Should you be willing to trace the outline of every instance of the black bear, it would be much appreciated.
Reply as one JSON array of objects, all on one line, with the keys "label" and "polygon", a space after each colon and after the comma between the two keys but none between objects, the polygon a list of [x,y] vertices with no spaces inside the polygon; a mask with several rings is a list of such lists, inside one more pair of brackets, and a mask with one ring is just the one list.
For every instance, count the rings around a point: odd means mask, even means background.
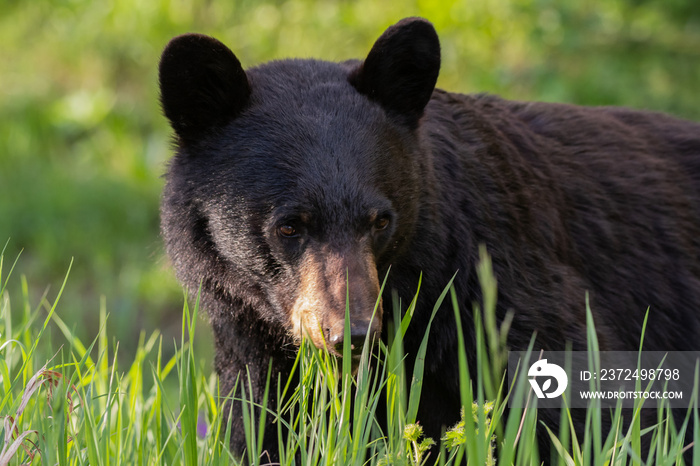
[{"label": "black bear", "polygon": [[[407,18],[385,30],[364,61],[279,60],[244,70],[235,55],[218,40],[193,33],[174,38],[163,51],[159,71],[162,107],[174,130],[177,152],[169,166],[162,204],[162,235],[180,281],[194,294],[201,288],[201,302],[208,311],[215,338],[216,368],[225,393],[239,373],[249,367],[256,398],[262,395],[270,360],[274,376],[288,374],[301,336],[305,331],[315,345],[336,348],[343,343],[346,294],[350,296],[351,337],[358,348],[367,332],[381,336],[391,313],[378,308],[376,320],[371,318],[383,278],[391,267],[382,301],[383,309],[391,309],[392,291],[406,303],[412,299],[422,272],[423,280],[418,306],[404,344],[409,356],[416,353],[437,297],[457,270],[456,288],[468,348],[475,343],[471,305],[481,297],[475,268],[482,243],[491,255],[498,284],[498,319],[514,311],[509,340],[511,348],[525,348],[536,330],[538,349],[585,348],[585,298],[588,292],[602,350],[637,350],[645,311],[651,309],[644,349],[700,350],[700,125],[661,114],[617,108],[586,108],[568,105],[507,101],[491,95],[462,95],[434,89],[440,66],[440,44],[434,27],[425,19]],[[426,373],[418,416],[427,436],[439,438],[442,427],[455,424],[460,414],[455,319],[450,305],[434,318],[426,360]],[[232,448],[239,452],[245,447],[239,408],[234,407]],[[269,425],[265,447],[274,453],[277,431]]]}]

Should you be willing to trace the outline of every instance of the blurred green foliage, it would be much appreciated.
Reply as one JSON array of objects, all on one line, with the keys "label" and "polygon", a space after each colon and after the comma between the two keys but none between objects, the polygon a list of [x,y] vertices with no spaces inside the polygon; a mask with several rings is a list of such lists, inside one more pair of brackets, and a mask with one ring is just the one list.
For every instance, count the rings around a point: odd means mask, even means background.
[{"label": "blurred green foliage", "polygon": [[417,15],[429,18],[440,32],[444,61],[438,86],[454,91],[496,93],[512,99],[557,101],[596,105],[622,105],[669,112],[700,121],[700,2],[693,0],[502,0],[379,2],[375,0],[197,1],[2,0],[0,10],[0,243],[10,238],[7,258],[24,249],[18,272],[27,274],[39,295],[45,285],[59,283],[72,257],[76,257],[61,315],[76,325],[79,335],[95,335],[100,294],[106,295],[112,333],[128,344],[136,340],[140,327],[162,326],[165,333],[178,334],[182,296],[163,255],[158,229],[158,206],[163,174],[170,152],[170,130],[159,112],[156,66],[162,49],[171,36],[194,30],[215,36],[230,46],[247,67],[275,58],[312,56],[332,60],[363,57],[384,28],[403,17]]}]

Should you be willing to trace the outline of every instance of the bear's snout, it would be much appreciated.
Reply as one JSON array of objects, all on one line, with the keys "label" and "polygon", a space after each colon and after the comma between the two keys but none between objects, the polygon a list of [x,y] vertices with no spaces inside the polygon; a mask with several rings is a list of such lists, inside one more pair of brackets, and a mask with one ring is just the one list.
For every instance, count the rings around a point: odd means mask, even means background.
[{"label": "bear's snout", "polygon": [[290,317],[296,338],[306,336],[319,348],[325,347],[333,353],[342,354],[345,337],[345,321],[347,308],[350,326],[351,347],[355,356],[360,354],[367,335],[370,334],[370,341],[381,332],[382,306],[379,295],[380,287],[374,257],[370,250],[359,245],[337,250],[327,246],[311,248],[305,252],[300,269],[300,284],[298,294],[292,306]]}]

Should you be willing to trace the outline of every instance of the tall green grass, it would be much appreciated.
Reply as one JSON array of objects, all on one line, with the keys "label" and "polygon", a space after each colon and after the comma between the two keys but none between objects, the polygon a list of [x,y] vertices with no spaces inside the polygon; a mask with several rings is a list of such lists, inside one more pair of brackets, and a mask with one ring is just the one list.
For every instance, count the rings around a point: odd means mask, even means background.
[{"label": "tall green grass", "polygon": [[[484,293],[483,308],[473,307],[477,346],[475,373],[470,372],[463,343],[459,348],[459,372],[463,410],[461,420],[439,439],[425,439],[416,418],[429,336],[425,337],[412,367],[407,367],[402,341],[416,307],[416,300],[393,309],[395,326],[389,329],[390,341],[371,352],[366,345],[356,372],[345,358],[341,361],[305,342],[300,348],[294,369],[298,383],[282,380],[272,384],[275,374],[269,374],[269,390],[277,390],[278,406],[267,406],[268,392],[261,400],[251,399],[247,377],[240,377],[235,393],[240,393],[247,435],[247,451],[238,459],[228,451],[229,426],[223,424],[222,397],[215,377],[206,366],[198,365],[193,350],[193,337],[199,314],[198,304],[183,307],[182,337],[179,342],[164,342],[158,331],[141,334],[133,362],[120,365],[118,341],[110,345],[107,314],[104,306],[99,310],[100,330],[92,342],[82,342],[60,317],[59,294],[52,302],[45,297],[34,307],[30,302],[26,278],[20,277],[22,295],[10,298],[6,290],[13,266],[0,262],[0,354],[0,465],[193,465],[266,464],[269,456],[262,450],[263,424],[270,420],[289,435],[279,435],[280,464],[311,465],[322,464],[479,465],[540,464],[535,431],[539,420],[535,400],[522,396],[529,388],[523,376],[510,387],[504,377],[507,353],[506,340],[509,318],[500,327],[495,317],[496,287],[488,257],[484,252],[478,271]],[[569,465],[682,464],[683,438],[687,423],[695,426],[695,444],[700,434],[696,392],[687,419],[677,430],[667,406],[659,410],[658,425],[644,429],[635,420],[623,431],[620,408],[612,411],[613,429],[608,434],[601,429],[602,407],[594,404],[587,412],[586,430],[580,439],[573,430],[570,410],[562,410],[562,426],[557,434],[550,431],[556,463]],[[449,283],[433,310],[433,317],[444,300],[451,300],[459,330],[460,312]],[[649,436],[652,449],[642,458],[640,437]],[[597,346],[590,310],[589,335],[591,349]],[[163,346],[175,344],[175,356],[163,359]],[[386,411],[386,422],[378,423],[376,413]],[[517,401],[506,410],[509,397]],[[700,464],[697,449],[693,461]]]}]

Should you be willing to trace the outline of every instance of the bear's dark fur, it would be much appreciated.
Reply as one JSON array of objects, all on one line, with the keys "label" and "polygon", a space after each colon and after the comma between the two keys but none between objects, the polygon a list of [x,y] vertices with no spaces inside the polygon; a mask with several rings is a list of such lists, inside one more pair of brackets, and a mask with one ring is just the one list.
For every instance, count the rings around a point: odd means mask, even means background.
[{"label": "bear's dark fur", "polygon": [[[535,330],[538,349],[563,349],[567,340],[576,349],[585,349],[585,296],[589,295],[602,350],[637,350],[645,311],[651,309],[643,348],[650,350],[699,350],[700,338],[700,125],[661,114],[617,108],[588,108],[556,104],[513,102],[486,95],[461,95],[434,89],[440,65],[440,43],[430,22],[410,17],[387,29],[363,62],[332,63],[314,60],[281,60],[244,70],[231,51],[213,38],[191,34],[172,39],[159,62],[162,106],[175,131],[177,154],[170,163],[162,205],[162,234],[180,280],[193,294],[201,287],[201,303],[208,310],[215,337],[216,365],[223,393],[230,389],[238,373],[249,367],[255,397],[261,397],[270,361],[274,380],[289,373],[300,335],[305,331],[317,346],[329,342],[331,349],[342,343],[346,294],[349,290],[352,337],[385,330],[394,289],[403,302],[410,302],[423,273],[419,304],[404,344],[407,354],[416,354],[434,301],[454,274],[468,348],[473,348],[472,303],[481,297],[475,271],[480,243],[490,252],[498,285],[498,318],[515,311],[508,342],[511,348],[525,348]],[[426,357],[426,374],[418,417],[428,436],[439,438],[441,428],[456,423],[460,413],[455,325],[451,306],[445,306],[435,317]],[[234,407],[232,447],[239,452],[244,448],[240,407]],[[376,320],[371,318],[381,279],[392,266]],[[276,429],[268,428],[265,447],[275,452]]]}]

